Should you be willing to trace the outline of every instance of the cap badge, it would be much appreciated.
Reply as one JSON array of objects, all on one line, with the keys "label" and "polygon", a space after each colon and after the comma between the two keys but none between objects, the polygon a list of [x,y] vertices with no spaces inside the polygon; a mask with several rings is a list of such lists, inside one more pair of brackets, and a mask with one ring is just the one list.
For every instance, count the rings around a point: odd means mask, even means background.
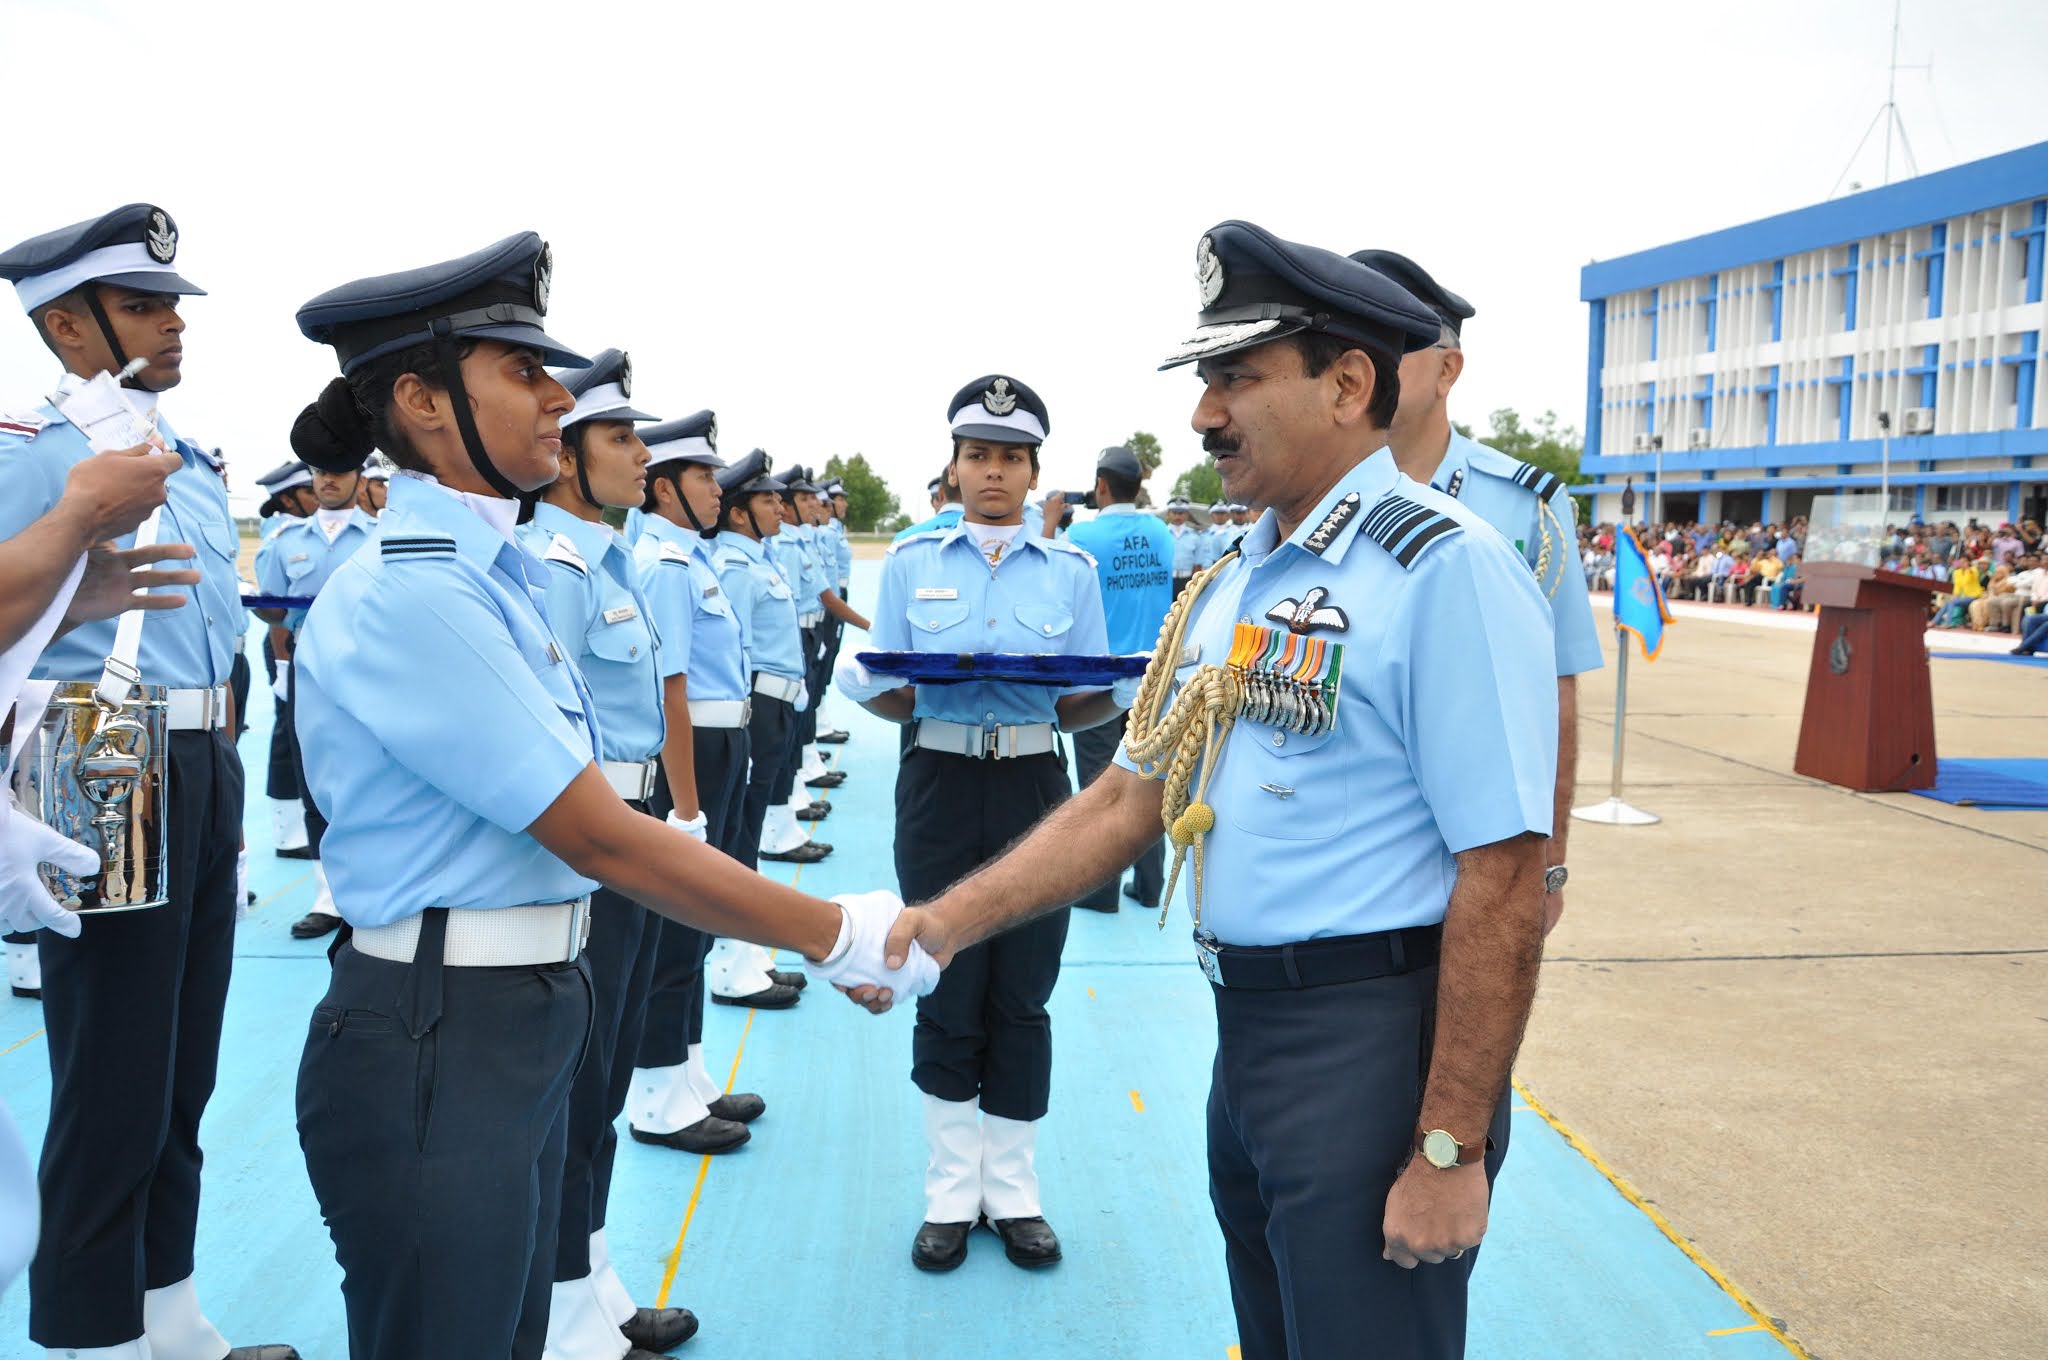
[{"label": "cap badge", "polygon": [[717,447],[718,433],[716,420],[714,416],[707,426],[704,437],[715,453]]},{"label": "cap badge", "polygon": [[1011,391],[1009,379],[997,376],[988,392],[983,395],[982,403],[987,411],[996,416],[1007,416],[1017,407],[1018,395]]},{"label": "cap badge", "polygon": [[622,353],[620,361],[617,380],[622,396],[631,398],[632,369],[629,355]]},{"label": "cap badge", "polygon": [[160,264],[169,264],[175,258],[178,234],[174,225],[162,209],[154,209],[151,214],[145,236],[145,241],[150,257]]},{"label": "cap badge", "polygon": [[1348,617],[1341,608],[1321,603],[1330,596],[1326,588],[1316,587],[1308,590],[1300,601],[1285,599],[1267,611],[1265,617],[1285,625],[1291,633],[1302,634],[1313,628],[1326,628],[1339,632],[1348,631]]},{"label": "cap badge", "polygon": [[1214,305],[1224,289],[1224,273],[1220,258],[1216,255],[1211,237],[1205,235],[1200,239],[1197,249],[1197,275],[1202,308]]},{"label": "cap badge", "polygon": [[544,243],[534,262],[533,293],[535,309],[544,314],[547,308],[552,279],[552,256],[551,247]]}]

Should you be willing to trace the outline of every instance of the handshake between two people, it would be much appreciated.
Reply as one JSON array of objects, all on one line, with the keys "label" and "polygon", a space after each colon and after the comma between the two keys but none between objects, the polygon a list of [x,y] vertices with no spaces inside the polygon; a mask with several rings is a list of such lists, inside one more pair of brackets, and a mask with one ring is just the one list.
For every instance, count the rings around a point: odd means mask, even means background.
[{"label": "handshake between two people", "polygon": [[932,914],[922,908],[908,908],[895,893],[880,890],[835,896],[832,900],[842,911],[841,933],[833,950],[823,960],[805,963],[809,973],[877,1015],[889,1010],[896,999],[923,997],[936,988],[942,967],[951,960],[952,949],[943,943]]}]

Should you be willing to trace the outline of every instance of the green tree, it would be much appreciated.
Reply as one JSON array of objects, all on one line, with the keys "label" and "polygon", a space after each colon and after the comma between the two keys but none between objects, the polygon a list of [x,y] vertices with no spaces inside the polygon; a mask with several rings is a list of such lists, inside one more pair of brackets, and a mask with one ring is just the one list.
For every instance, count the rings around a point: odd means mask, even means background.
[{"label": "green tree", "polygon": [[830,457],[825,468],[826,477],[837,476],[843,481],[848,498],[847,527],[852,531],[873,532],[881,522],[892,520],[900,511],[899,499],[889,488],[886,482],[868,463],[863,454],[857,453],[848,458]]},{"label": "green tree", "polygon": [[1561,424],[1555,411],[1547,411],[1531,425],[1525,425],[1519,413],[1512,408],[1500,408],[1490,415],[1491,433],[1484,437],[1476,436],[1468,426],[1456,424],[1457,430],[1521,461],[1532,464],[1556,475],[1569,485],[1589,480],[1579,469],[1583,443],[1575,427]]},{"label": "green tree", "polygon": [[1182,473],[1173,485],[1172,495],[1186,498],[1197,505],[1205,507],[1224,498],[1220,476],[1212,457],[1206,456],[1202,463]]},{"label": "green tree", "polygon": [[[1148,432],[1136,431],[1126,441],[1126,445],[1131,448],[1139,460],[1145,480],[1158,469],[1164,453],[1158,439]],[[1142,507],[1150,507],[1153,503],[1149,489],[1141,484],[1136,503]]]}]

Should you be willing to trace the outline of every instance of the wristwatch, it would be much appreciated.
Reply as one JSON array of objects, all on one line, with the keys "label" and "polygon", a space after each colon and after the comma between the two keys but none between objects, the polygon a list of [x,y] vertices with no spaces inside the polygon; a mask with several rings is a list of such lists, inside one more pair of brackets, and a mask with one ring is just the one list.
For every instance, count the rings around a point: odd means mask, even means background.
[{"label": "wristwatch", "polygon": [[1479,1161],[1492,1146],[1490,1136],[1475,1144],[1463,1144],[1447,1131],[1439,1129],[1425,1131],[1418,1129],[1415,1147],[1425,1161],[1437,1169],[1445,1170]]},{"label": "wristwatch", "polygon": [[1564,864],[1547,867],[1544,878],[1544,888],[1546,895],[1561,891],[1568,879],[1568,870]]}]

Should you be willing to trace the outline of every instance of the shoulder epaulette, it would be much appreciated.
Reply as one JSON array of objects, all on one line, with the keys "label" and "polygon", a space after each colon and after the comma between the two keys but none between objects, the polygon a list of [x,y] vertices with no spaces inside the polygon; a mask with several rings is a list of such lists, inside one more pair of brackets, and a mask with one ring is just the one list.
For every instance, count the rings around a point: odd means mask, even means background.
[{"label": "shoulder epaulette", "polygon": [[380,544],[380,553],[383,560],[390,561],[426,557],[452,557],[456,555],[456,545],[453,537],[441,535],[408,535],[385,538]]},{"label": "shoulder epaulette", "polygon": [[1449,515],[1397,494],[1389,494],[1374,505],[1361,524],[1360,532],[1385,548],[1403,568],[1410,568],[1431,545],[1463,530],[1458,521]]},{"label": "shoulder epaulette", "polygon": [[25,442],[31,441],[47,426],[51,423],[49,419],[34,411],[0,414],[0,437],[12,437]]},{"label": "shoulder epaulette", "polygon": [[936,540],[952,532],[952,528],[938,528],[917,533],[892,541],[884,555],[892,555],[899,549],[911,543]]},{"label": "shoulder epaulette", "polygon": [[588,565],[572,540],[563,534],[557,533],[553,537],[546,551],[542,556],[542,561],[562,564],[587,577],[589,573]]},{"label": "shoulder epaulette", "polygon": [[1063,550],[1080,556],[1092,570],[1097,566],[1097,558],[1085,548],[1069,539],[1055,538],[1048,540],[1041,538],[1040,541],[1054,548]]},{"label": "shoulder epaulette", "polygon": [[690,550],[677,543],[664,539],[659,544],[657,551],[657,560],[686,566],[693,558]]},{"label": "shoulder epaulette", "polygon": [[1474,466],[1487,474],[1509,480],[1530,491],[1541,501],[1547,502],[1566,484],[1559,477],[1535,465],[1524,462],[1486,445],[1476,445],[1477,454],[1471,460]]}]

